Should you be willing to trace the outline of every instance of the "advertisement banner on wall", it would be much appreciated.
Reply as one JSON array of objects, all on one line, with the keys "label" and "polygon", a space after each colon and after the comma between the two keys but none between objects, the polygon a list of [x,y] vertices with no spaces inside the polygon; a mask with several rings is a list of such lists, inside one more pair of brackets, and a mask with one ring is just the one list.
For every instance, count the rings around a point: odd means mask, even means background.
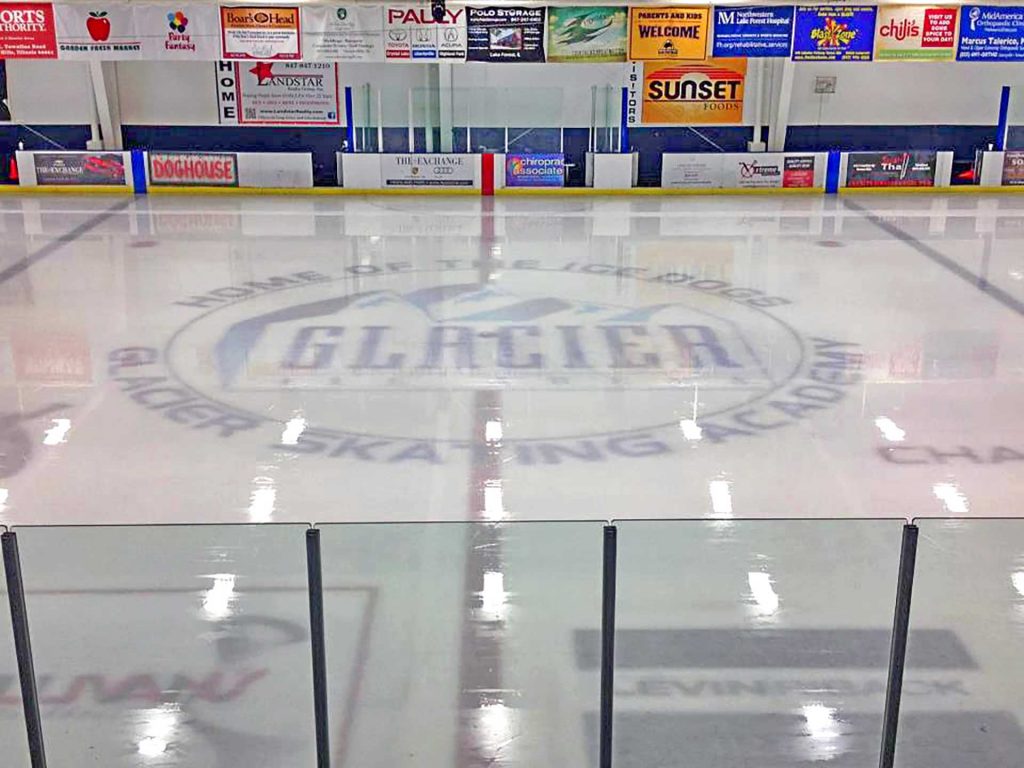
[{"label": "advertisement banner on wall", "polygon": [[552,6],[548,8],[548,62],[621,62],[627,59],[627,8],[622,6],[567,7]]},{"label": "advertisement banner on wall", "polygon": [[338,64],[323,62],[264,62],[255,63],[219,62],[215,65],[218,93],[220,124],[257,125],[340,125]]},{"label": "advertisement banner on wall", "polygon": [[814,189],[817,158],[813,155],[788,155],[783,153],[731,154],[712,153],[696,154],[678,154],[668,153],[663,156],[661,187],[670,188],[781,189]]},{"label": "advertisement banner on wall", "polygon": [[628,51],[628,59],[635,61],[704,60],[707,56],[708,34],[711,8],[707,7],[634,7],[630,8]]},{"label": "advertisement banner on wall", "polygon": [[41,186],[97,185],[112,186],[122,186],[126,184],[126,179],[122,154],[118,152],[108,153],[85,153],[35,152],[33,156],[36,183]]},{"label": "advertisement banner on wall", "polygon": [[452,154],[396,154],[381,156],[381,177],[384,187],[472,187],[474,183],[474,170],[478,161],[474,155]]},{"label": "advertisement banner on wall", "polygon": [[505,183],[507,187],[564,187],[565,161],[563,154],[508,154],[506,158],[506,170]]},{"label": "advertisement banner on wall", "polygon": [[791,51],[794,10],[793,6],[770,6],[766,7],[714,7],[714,28],[713,57],[788,57]]},{"label": "advertisement banner on wall", "polygon": [[148,152],[149,170],[149,184],[157,186],[165,185],[182,186],[213,186],[234,187],[238,186],[237,155],[233,153]]},{"label": "advertisement banner on wall", "polygon": [[63,59],[122,60],[138,59],[142,57],[142,41],[136,29],[133,8],[128,5],[69,5],[59,4],[54,6],[57,36],[58,57]]},{"label": "advertisement banner on wall", "polygon": [[467,52],[466,8],[447,5],[442,22],[434,22],[429,5],[400,4],[402,5],[386,5],[384,21],[385,58],[390,61],[431,60],[465,60]]},{"label": "advertisement banner on wall", "polygon": [[0,3],[0,59],[27,58],[53,58],[57,57],[56,26],[53,8],[50,3]]},{"label": "advertisement banner on wall", "polygon": [[1004,186],[1024,186],[1024,151],[1008,151],[1004,153],[1001,183]]},{"label": "advertisement banner on wall", "polygon": [[513,7],[492,6],[484,8],[472,7],[467,9],[467,24],[468,60],[492,62],[543,62],[545,58],[544,43],[545,37],[546,11],[544,7],[517,6]]},{"label": "advertisement banner on wall", "polygon": [[266,6],[221,6],[220,11],[222,59],[294,60],[301,59],[300,15],[298,7]]},{"label": "advertisement banner on wall", "polygon": [[956,50],[958,7],[932,7],[916,5],[879,6],[875,40],[875,59],[880,61],[889,60],[953,60]]},{"label": "advertisement banner on wall", "polygon": [[142,43],[143,56],[147,59],[160,59],[211,61],[219,59],[220,32],[218,11],[215,6],[189,4],[171,7],[167,6],[141,5],[134,7],[135,25]]},{"label": "advertisement banner on wall", "polygon": [[652,62],[632,64],[627,77],[627,120],[631,125],[741,124],[743,117],[744,87],[747,63],[745,58],[727,59],[710,58],[700,62],[667,64]]},{"label": "advertisement banner on wall", "polygon": [[935,185],[936,163],[937,156],[935,151],[906,151],[902,152],[854,152],[849,154],[846,178],[846,187],[931,187]]},{"label": "advertisement banner on wall", "polygon": [[306,59],[344,61],[384,61],[383,24],[383,7],[378,5],[365,5],[350,4],[333,6],[302,6],[301,21],[303,40],[302,50]]},{"label": "advertisement banner on wall", "polygon": [[877,13],[876,6],[821,5],[817,6],[797,6],[795,14],[792,60],[797,61],[871,61]]},{"label": "advertisement banner on wall", "polygon": [[966,6],[961,7],[961,15],[957,59],[963,61],[1024,61],[1024,6]]}]

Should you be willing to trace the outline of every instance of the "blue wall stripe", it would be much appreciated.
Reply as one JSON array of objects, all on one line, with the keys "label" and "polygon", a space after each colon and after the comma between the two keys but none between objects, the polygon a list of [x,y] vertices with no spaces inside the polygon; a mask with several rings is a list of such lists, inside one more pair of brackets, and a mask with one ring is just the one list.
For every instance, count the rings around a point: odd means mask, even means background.
[{"label": "blue wall stripe", "polygon": [[347,152],[354,152],[355,138],[353,102],[351,86],[345,86],[346,132]]},{"label": "blue wall stripe", "polygon": [[1004,86],[1002,87],[996,138],[994,144],[995,150],[1000,151],[1005,150],[1008,130],[1009,111],[1011,94],[1011,86]]}]

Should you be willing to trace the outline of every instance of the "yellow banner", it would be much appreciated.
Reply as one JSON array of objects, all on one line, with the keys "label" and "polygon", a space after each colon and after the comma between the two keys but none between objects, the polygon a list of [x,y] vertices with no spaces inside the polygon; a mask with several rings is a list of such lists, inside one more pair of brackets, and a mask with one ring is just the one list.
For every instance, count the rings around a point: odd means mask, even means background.
[{"label": "yellow banner", "polygon": [[710,58],[700,62],[669,64],[646,62],[644,68],[642,99],[642,124],[655,124],[741,124],[743,117],[744,86],[747,63],[746,58]]},{"label": "yellow banner", "polygon": [[629,59],[636,61],[668,61],[703,60],[707,55],[710,7],[634,7],[630,9]]}]

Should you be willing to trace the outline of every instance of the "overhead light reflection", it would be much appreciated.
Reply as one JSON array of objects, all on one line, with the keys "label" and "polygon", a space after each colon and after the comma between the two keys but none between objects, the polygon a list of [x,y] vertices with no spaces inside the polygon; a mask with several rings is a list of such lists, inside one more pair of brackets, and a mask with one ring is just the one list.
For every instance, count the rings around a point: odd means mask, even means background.
[{"label": "overhead light reflection", "polygon": [[202,605],[205,615],[212,620],[219,620],[229,617],[232,612],[232,605],[236,598],[235,588],[236,578],[235,574],[214,574],[208,577],[214,580],[213,586],[204,593]]},{"label": "overhead light reflection", "polygon": [[507,612],[507,600],[508,594],[504,588],[504,575],[500,572],[488,571],[483,574],[483,588],[481,594],[481,609],[488,619],[498,621],[505,620]]},{"label": "overhead light reflection", "polygon": [[67,435],[71,427],[71,423],[70,419],[51,419],[53,426],[44,433],[43,445],[52,446],[67,442]]},{"label": "overhead light reflection", "polygon": [[933,492],[936,497],[941,500],[949,512],[955,514],[965,514],[969,512],[969,504],[967,498],[960,490],[955,483],[937,483],[933,485]]},{"label": "overhead light reflection", "polygon": [[1024,571],[1019,571],[1011,574],[1011,581],[1014,587],[1020,596],[1024,598]]},{"label": "overhead light reflection", "polygon": [[500,480],[494,480],[492,481],[487,481],[483,489],[484,503],[484,508],[483,513],[485,518],[493,521],[502,520],[506,516],[503,501],[503,493]]},{"label": "overhead light reflection", "polygon": [[679,425],[682,433],[685,439],[691,441],[697,441],[702,439],[702,430],[693,419],[685,419],[680,421]]},{"label": "overhead light reflection", "polygon": [[514,744],[515,738],[515,713],[513,709],[500,702],[489,702],[484,704],[476,711],[480,737],[480,745],[489,764],[505,764],[510,762],[510,746]]},{"label": "overhead light reflection", "polygon": [[155,758],[163,755],[171,744],[178,722],[180,711],[177,705],[166,705],[158,709],[143,712],[142,733],[137,745],[138,751],[141,756],[148,758]]},{"label": "overhead light reflection", "polygon": [[307,428],[307,421],[300,415],[296,415],[287,422],[281,436],[281,444],[292,446],[297,445],[299,438]]},{"label": "overhead light reflection", "polygon": [[770,574],[762,572],[748,572],[748,579],[749,588],[753,597],[758,615],[767,616],[773,615],[779,610],[780,600],[778,595],[773,588]]},{"label": "overhead light reflection", "polygon": [[875,424],[881,433],[883,438],[891,442],[903,442],[906,437],[906,432],[902,429],[893,421],[886,417],[880,417],[875,419]]},{"label": "overhead light reflection", "polygon": [[718,516],[724,518],[732,517],[733,513],[733,507],[730,488],[731,482],[723,480],[714,480],[709,483],[709,491],[711,498],[713,512]]},{"label": "overhead light reflection", "polygon": [[491,443],[501,442],[503,435],[503,431],[502,422],[499,420],[488,420],[485,424],[485,441]]},{"label": "overhead light reflection", "polygon": [[250,495],[250,502],[248,513],[250,521],[255,523],[268,522],[272,520],[276,501],[276,490],[273,478],[267,477],[256,477],[254,481],[255,486]]}]

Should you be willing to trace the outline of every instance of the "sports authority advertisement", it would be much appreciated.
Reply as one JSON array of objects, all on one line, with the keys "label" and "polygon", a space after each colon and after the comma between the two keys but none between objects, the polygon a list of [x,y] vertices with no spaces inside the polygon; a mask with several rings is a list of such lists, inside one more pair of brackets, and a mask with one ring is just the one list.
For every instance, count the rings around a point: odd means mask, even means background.
[{"label": "sports authority advertisement", "polygon": [[56,28],[53,7],[48,3],[0,3],[0,59],[29,58],[53,58],[57,57]]},{"label": "sports authority advertisement", "polygon": [[875,60],[896,60],[949,61],[954,59],[956,50],[958,7],[932,7],[917,5],[887,5],[878,7],[878,19],[875,38]]},{"label": "sports authority advertisement", "polygon": [[385,5],[384,32],[385,58],[390,61],[431,60],[466,60],[467,50],[466,8],[447,5],[441,22],[434,21],[428,4]]},{"label": "sports authority advertisement", "polygon": [[810,189],[815,187],[816,167],[820,159],[813,154],[801,155],[778,153],[757,153],[729,154],[725,153],[679,154],[668,153],[663,156],[662,177],[662,187],[669,188],[780,189]]},{"label": "sports authority advertisement", "polygon": [[792,57],[793,61],[871,61],[877,12],[876,6],[821,5],[817,6],[797,6],[795,16]]},{"label": "sports authority advertisement", "polygon": [[1024,151],[1008,151],[1004,153],[1001,183],[1004,186],[1024,186]]},{"label": "sports authority advertisement", "polygon": [[961,8],[961,15],[957,61],[1024,61],[1024,6],[986,6],[966,5]]},{"label": "sports authority advertisement", "polygon": [[222,6],[220,10],[222,59],[296,60],[301,58],[300,16],[298,7],[260,6]]},{"label": "sports authority advertisement", "polygon": [[303,40],[302,51],[306,59],[322,59],[340,61],[384,61],[383,28],[383,6],[348,4],[323,6],[302,6],[301,21]]},{"label": "sports authority advertisement", "polygon": [[519,6],[515,7],[490,6],[485,8],[471,7],[467,9],[467,28],[468,60],[492,62],[545,62],[544,42],[545,38],[546,11],[544,7]]},{"label": "sports authority advertisement", "polygon": [[238,186],[237,155],[233,153],[149,152],[148,156],[149,168],[149,184],[155,186],[167,185],[182,186],[211,186],[234,187]]},{"label": "sports authority advertisement", "polygon": [[381,156],[381,177],[384,187],[473,187],[474,181],[475,155],[443,154],[396,154]]},{"label": "sports authority advertisement", "polygon": [[740,124],[743,117],[744,87],[747,64],[746,58],[716,59],[712,58],[699,62],[681,62],[670,64],[651,62],[632,64],[627,75],[627,122],[632,125]]},{"label": "sports authority advertisement", "polygon": [[766,7],[715,7],[714,12],[714,26],[713,57],[788,57],[791,51],[794,10],[793,6],[770,6]]},{"label": "sports authority advertisement", "polygon": [[79,59],[126,60],[142,58],[142,40],[136,29],[133,7],[126,5],[74,5],[54,4],[59,58],[75,60]]},{"label": "sports authority advertisement", "polygon": [[219,58],[220,31],[217,7],[213,6],[190,4],[186,5],[139,5],[134,8],[135,23],[142,45],[143,56],[147,59],[157,59],[210,61]]},{"label": "sports authority advertisement", "polygon": [[552,6],[548,8],[548,62],[621,62],[627,59],[627,8],[622,6],[565,7]]},{"label": "sports authority advertisement", "polygon": [[849,154],[845,187],[933,187],[935,183],[936,165],[936,151],[906,151],[904,152],[854,152]]},{"label": "sports authority advertisement", "polygon": [[564,154],[508,154],[506,158],[506,171],[505,186],[510,187],[564,187],[565,163]]},{"label": "sports authority advertisement", "polygon": [[704,60],[707,56],[710,13],[710,7],[667,7],[632,7],[630,11],[629,34],[629,59],[635,61]]},{"label": "sports authority advertisement", "polygon": [[41,186],[101,185],[108,186],[124,186],[126,182],[125,172],[122,154],[118,152],[108,153],[90,153],[34,152],[33,159],[36,183]]},{"label": "sports authority advertisement", "polygon": [[272,62],[262,61],[247,63],[218,62],[215,66],[217,82],[220,123],[244,125],[340,125],[338,64],[326,62]]}]

